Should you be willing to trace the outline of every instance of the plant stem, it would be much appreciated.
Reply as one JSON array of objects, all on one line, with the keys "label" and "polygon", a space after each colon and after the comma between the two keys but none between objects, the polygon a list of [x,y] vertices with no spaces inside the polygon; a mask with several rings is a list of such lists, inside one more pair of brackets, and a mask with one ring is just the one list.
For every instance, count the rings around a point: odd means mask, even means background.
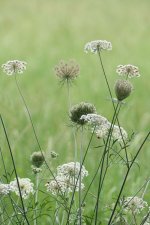
[{"label": "plant stem", "polygon": [[37,225],[37,209],[38,197],[38,193],[39,179],[39,173],[37,173],[36,176],[36,188],[35,199],[35,203],[34,216],[34,225]]},{"label": "plant stem", "polygon": [[15,165],[15,161],[14,160],[12,151],[9,140],[7,132],[5,126],[4,122],[2,118],[2,116],[0,113],[0,117],[3,128],[7,142],[11,157],[12,161],[15,174],[18,187],[20,199],[21,201],[23,211],[23,215],[28,225],[30,225],[30,224],[26,215],[26,212],[22,196],[21,191],[21,190],[18,177],[17,170]]},{"label": "plant stem", "polygon": [[123,181],[120,191],[118,196],[114,207],[109,220],[108,225],[110,225],[112,220],[117,206],[119,201],[125,185],[127,178],[132,167],[136,159],[145,143],[148,138],[150,134],[150,133],[149,131],[145,138],[143,142],[138,150],[131,163],[128,169],[127,170],[126,174]]}]

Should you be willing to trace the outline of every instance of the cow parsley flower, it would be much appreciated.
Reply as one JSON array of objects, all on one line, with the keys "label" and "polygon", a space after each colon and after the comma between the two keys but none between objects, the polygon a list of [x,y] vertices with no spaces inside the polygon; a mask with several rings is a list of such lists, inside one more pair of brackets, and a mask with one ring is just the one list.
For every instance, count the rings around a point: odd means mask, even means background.
[{"label": "cow parsley flower", "polygon": [[139,77],[140,76],[139,72],[139,68],[136,66],[129,64],[127,65],[118,65],[117,68],[116,72],[120,75],[122,76],[126,76],[130,78],[135,77]]},{"label": "cow parsley flower", "polygon": [[[54,179],[49,182],[47,182],[45,186],[47,187],[47,191],[52,193],[54,195],[61,195],[69,193],[74,191],[74,187],[75,189],[75,191],[79,191],[79,181],[76,183],[75,181],[73,184],[72,180],[66,177],[61,175],[62,176],[56,176],[55,179]],[[81,185],[81,191],[84,187],[84,185],[82,182]]]},{"label": "cow parsley flower", "polygon": [[55,66],[54,70],[56,75],[62,80],[60,81],[66,82],[64,81],[69,81],[69,82],[74,80],[75,79],[76,79],[80,72],[80,68],[78,64],[74,61],[76,60],[70,60],[67,62],[66,62],[62,60],[61,60],[59,64]]},{"label": "cow parsley flower", "polygon": [[98,51],[105,50],[112,50],[112,46],[111,42],[109,42],[105,40],[96,40],[86,43],[85,48],[84,46],[84,50],[87,54],[88,52],[97,53]]},{"label": "cow parsley flower", "polygon": [[24,72],[25,69],[26,71],[26,65],[27,63],[23,61],[15,60],[11,60],[13,61],[9,61],[2,65],[3,70],[7,75],[11,75],[19,73],[20,74]]},{"label": "cow parsley flower", "polygon": [[[21,192],[22,198],[26,199],[30,196],[29,195],[34,193],[34,189],[33,188],[34,184],[30,182],[32,181],[31,180],[27,178],[18,178],[19,184],[19,185]],[[20,196],[19,192],[18,183],[17,185],[17,180],[15,179],[14,181],[10,182],[11,190],[13,193],[14,191],[16,195],[19,196]]]},{"label": "cow parsley flower", "polygon": [[63,177],[59,176],[56,176],[54,180],[52,180],[49,182],[47,182],[45,186],[47,187],[47,191],[52,193],[53,195],[64,194],[66,192],[67,188],[66,182],[64,181],[64,177],[62,176]]},{"label": "cow parsley flower", "polygon": [[134,197],[128,197],[124,199],[121,201],[124,209],[127,212],[131,212],[135,214],[139,214],[141,211],[147,207],[148,207],[148,206],[147,202],[143,200],[143,199],[136,196]]},{"label": "cow parsley flower", "polygon": [[[78,178],[79,173],[80,169],[80,165],[81,166],[79,162],[69,162],[71,163],[64,164],[60,166],[57,167],[57,173],[59,176],[63,176],[69,179],[74,178],[72,179],[77,178]],[[88,176],[88,172],[82,164],[81,173],[81,179],[82,179],[86,176]]]},{"label": "cow parsley flower", "polygon": [[0,195],[5,195],[9,194],[9,193],[11,190],[11,186],[8,184],[6,184],[0,183]]},{"label": "cow parsley flower", "polygon": [[[127,139],[128,135],[126,131],[124,130],[125,129],[116,125],[113,125],[112,137],[115,141],[116,140],[121,143]],[[122,141],[122,136],[123,138],[123,139]]]}]

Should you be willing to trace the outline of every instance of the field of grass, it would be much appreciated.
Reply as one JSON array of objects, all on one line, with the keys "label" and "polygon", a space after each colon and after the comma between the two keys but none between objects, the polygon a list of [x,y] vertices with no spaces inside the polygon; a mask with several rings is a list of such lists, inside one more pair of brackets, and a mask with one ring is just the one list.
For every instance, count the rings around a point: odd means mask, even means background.
[{"label": "field of grass", "polygon": [[[113,89],[115,81],[118,77],[115,71],[118,64],[132,64],[138,66],[140,70],[141,77],[132,80],[134,87],[134,92],[127,100],[121,111],[119,117],[121,125],[126,129],[130,135],[134,131],[136,135],[129,153],[135,152],[146,134],[150,127],[150,109],[149,92],[150,88],[149,75],[149,58],[150,48],[149,41],[150,31],[149,0],[127,0],[123,1],[117,0],[112,1],[108,0],[103,1],[101,0],[41,0],[20,1],[14,0],[0,0],[0,64],[13,59],[23,60],[27,62],[27,71],[22,75],[18,76],[19,83],[22,91],[32,115],[37,134],[43,150],[47,152],[56,151],[60,156],[53,162],[49,161],[51,168],[55,170],[57,166],[66,162],[73,161],[74,157],[74,149],[73,136],[68,115],[68,110],[67,91],[66,86],[61,86],[58,79],[55,75],[53,69],[56,64],[61,60],[75,59],[80,65],[81,70],[80,75],[75,84],[71,86],[71,105],[84,101],[93,103],[96,107],[98,113],[103,115],[111,121],[112,115],[112,103],[108,100],[109,96],[97,55],[89,54],[84,54],[84,45],[89,41],[99,39],[111,41],[113,47],[112,51],[102,53],[105,68],[111,88]],[[18,171],[20,177],[28,177],[34,179],[30,166],[30,155],[38,149],[26,111],[22,103],[15,84],[15,80],[13,76],[7,77],[1,70],[0,95],[0,108],[8,133]],[[141,169],[135,166],[132,171],[127,182],[124,194],[133,195],[149,176],[149,168],[150,146],[148,140],[137,160]],[[122,182],[122,175],[124,171],[124,166],[114,165],[110,172],[110,177],[105,181],[104,196],[105,203],[109,204],[111,199],[115,198],[118,190]],[[90,178],[96,169],[101,153],[100,149],[93,148],[99,144],[99,140],[95,138],[87,157],[85,165],[89,172],[89,177],[86,178],[87,184],[90,182]],[[9,152],[2,128],[0,130],[0,145],[3,152],[5,162],[8,172],[12,169]],[[90,212],[92,205],[95,199],[89,195],[87,212]],[[97,181],[95,181],[91,192],[96,194],[97,186]],[[85,146],[87,146],[89,134],[85,132]],[[3,171],[3,167],[0,163],[0,177],[2,177]],[[148,202],[150,198],[146,195]]]}]

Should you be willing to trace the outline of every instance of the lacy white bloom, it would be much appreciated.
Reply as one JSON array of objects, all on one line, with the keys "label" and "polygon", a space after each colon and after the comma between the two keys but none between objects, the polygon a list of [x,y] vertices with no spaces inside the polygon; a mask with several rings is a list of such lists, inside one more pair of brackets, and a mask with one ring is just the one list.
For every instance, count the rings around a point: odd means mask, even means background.
[{"label": "lacy white bloom", "polygon": [[6,184],[0,183],[0,195],[5,195],[9,194],[9,193],[11,190],[11,188],[9,184]]},{"label": "lacy white bloom", "polygon": [[[27,178],[18,178],[19,182],[20,190],[21,190],[22,198],[27,199],[32,192],[32,194],[34,193],[34,189],[33,188],[34,184],[30,182],[32,181],[31,180]],[[14,181],[10,182],[11,190],[11,191],[16,193],[17,196],[20,196],[19,192],[18,183],[17,185],[17,180],[15,179]]]},{"label": "lacy white bloom", "polygon": [[143,200],[143,199],[136,196],[134,197],[128,197],[124,199],[122,203],[123,203],[123,208],[124,206],[125,211],[127,211],[131,212],[135,214],[139,214],[144,208],[148,207],[148,206],[147,202]]},{"label": "lacy white bloom", "polygon": [[112,46],[111,42],[109,42],[105,40],[96,40],[89,42],[85,45],[84,50],[87,54],[90,50],[92,53],[97,53],[98,51],[99,49],[99,51],[104,50],[112,50]]},{"label": "lacy white bloom", "polygon": [[55,177],[55,179],[50,181],[51,182],[47,182],[47,184],[45,186],[47,187],[47,191],[52,193],[54,195],[60,194],[64,194],[66,192],[67,188],[66,181],[65,183],[63,175],[62,177],[60,177],[62,176],[59,176]]},{"label": "lacy white bloom", "polygon": [[[57,167],[57,172],[58,176],[62,176],[67,178],[68,179],[74,178],[72,179],[78,178],[79,173],[80,169],[80,163],[78,162],[74,163],[76,162],[69,162],[71,163],[64,164],[60,166]],[[88,172],[82,164],[81,173],[81,179],[82,179],[86,176],[88,176]]]},{"label": "lacy white bloom", "polygon": [[[112,133],[112,137],[115,141],[116,140],[121,143],[127,139],[128,135],[126,131],[124,130],[125,129],[116,125],[114,125]],[[123,138],[123,139],[122,141],[122,136]]]},{"label": "lacy white bloom", "polygon": [[13,61],[9,61],[2,65],[3,71],[8,75],[12,75],[18,73],[23,73],[24,71],[25,69],[26,71],[26,65],[27,63],[23,61],[15,60],[11,60]]},{"label": "lacy white bloom", "polygon": [[106,118],[100,115],[96,114],[89,114],[81,116],[81,119],[85,121],[91,128],[92,132],[94,131],[98,139],[99,138],[105,138],[107,136],[110,126],[110,124]]},{"label": "lacy white bloom", "polygon": [[95,130],[95,133],[97,137],[97,138],[101,139],[99,138],[106,138],[108,135],[110,127],[110,124],[109,123],[105,123],[103,124],[98,128]]},{"label": "lacy white bloom", "polygon": [[117,68],[116,72],[120,75],[123,76],[128,76],[130,78],[135,77],[139,77],[140,76],[139,72],[139,68],[133,65],[129,64],[127,65],[118,65]]}]

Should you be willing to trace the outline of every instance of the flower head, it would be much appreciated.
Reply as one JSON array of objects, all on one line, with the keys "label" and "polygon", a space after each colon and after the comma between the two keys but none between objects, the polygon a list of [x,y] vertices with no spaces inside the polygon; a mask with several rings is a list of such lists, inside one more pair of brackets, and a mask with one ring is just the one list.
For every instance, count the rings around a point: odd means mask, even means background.
[{"label": "flower head", "polygon": [[[27,199],[32,192],[32,194],[34,193],[34,189],[33,188],[34,184],[30,182],[32,181],[31,180],[27,178],[18,178],[19,184],[19,185],[21,192],[22,198]],[[11,191],[14,192],[16,192],[14,193],[18,196],[20,196],[19,192],[18,183],[17,185],[17,180],[15,179],[14,181],[10,182]]]},{"label": "flower head", "polygon": [[144,208],[148,207],[148,206],[147,202],[143,200],[143,199],[136,196],[134,197],[128,197],[122,200],[121,201],[122,204],[125,211],[127,212],[131,212],[135,214],[139,214]]},{"label": "flower head", "polygon": [[70,61],[66,62],[62,60],[61,60],[59,64],[55,66],[54,70],[56,75],[61,79],[61,81],[65,82],[66,81],[68,82],[69,80],[69,82],[74,80],[79,74],[80,72],[80,68],[78,64],[73,60],[68,60]]},{"label": "flower head", "polygon": [[81,119],[82,115],[86,115],[88,114],[95,113],[96,111],[96,109],[93,104],[89,103],[81,102],[82,103],[73,106],[70,111],[70,118],[72,122],[77,124],[79,125],[83,125],[87,122],[83,119]]},{"label": "flower head", "polygon": [[116,140],[121,143],[122,143],[124,139],[124,142],[126,140],[128,136],[126,131],[124,130],[125,129],[116,125],[113,126],[112,137],[115,141]]},{"label": "flower head", "polygon": [[[81,174],[81,179],[82,181],[84,177],[88,175],[88,172],[82,164],[82,168],[80,168],[80,164],[79,162],[73,163],[75,162],[69,162],[71,163],[64,164],[60,166],[57,167],[57,176],[52,180],[45,185],[47,187],[47,191],[49,191],[54,195],[68,193],[75,191],[79,191],[80,184],[79,183],[79,173],[81,169],[81,171],[80,176]],[[84,187],[84,185],[82,182],[81,184],[81,189],[85,188]]]},{"label": "flower head", "polygon": [[110,124],[106,118],[100,115],[96,114],[89,114],[81,116],[81,119],[84,120],[91,129],[92,132],[96,132],[95,133],[98,139],[99,138],[105,138],[107,136],[110,126]]},{"label": "flower head", "polygon": [[45,159],[44,160],[44,156],[42,152],[40,151],[36,152],[32,152],[34,153],[31,155],[31,161],[32,165],[38,168],[41,167]]},{"label": "flower head", "polygon": [[115,85],[115,90],[116,96],[119,101],[121,101],[128,97],[130,94],[133,88],[132,84],[127,80],[117,80],[116,84]]},{"label": "flower head", "polygon": [[139,77],[140,76],[138,67],[137,67],[133,65],[130,64],[126,65],[118,65],[117,68],[116,72],[120,75],[122,76],[126,76],[130,78],[135,77]]},{"label": "flower head", "polygon": [[0,183],[0,195],[5,195],[9,194],[9,193],[11,190],[11,188],[9,184],[6,184]]},{"label": "flower head", "polygon": [[20,73],[20,74],[24,72],[25,69],[26,71],[26,65],[27,63],[23,61],[15,60],[11,60],[13,61],[9,61],[2,65],[3,70],[7,75],[11,75],[15,74]]},{"label": "flower head", "polygon": [[[74,178],[78,178],[78,177],[80,170],[80,163],[78,162],[69,162],[71,163],[64,164],[60,166],[57,167],[57,173],[59,176],[63,176],[67,178],[68,179]],[[81,173],[81,179],[82,179],[89,174],[88,173],[88,172],[82,164]]]},{"label": "flower head", "polygon": [[109,42],[105,40],[96,40],[86,43],[85,48],[84,46],[84,50],[87,54],[88,52],[97,53],[98,51],[105,50],[112,50],[112,46],[111,42]]}]

